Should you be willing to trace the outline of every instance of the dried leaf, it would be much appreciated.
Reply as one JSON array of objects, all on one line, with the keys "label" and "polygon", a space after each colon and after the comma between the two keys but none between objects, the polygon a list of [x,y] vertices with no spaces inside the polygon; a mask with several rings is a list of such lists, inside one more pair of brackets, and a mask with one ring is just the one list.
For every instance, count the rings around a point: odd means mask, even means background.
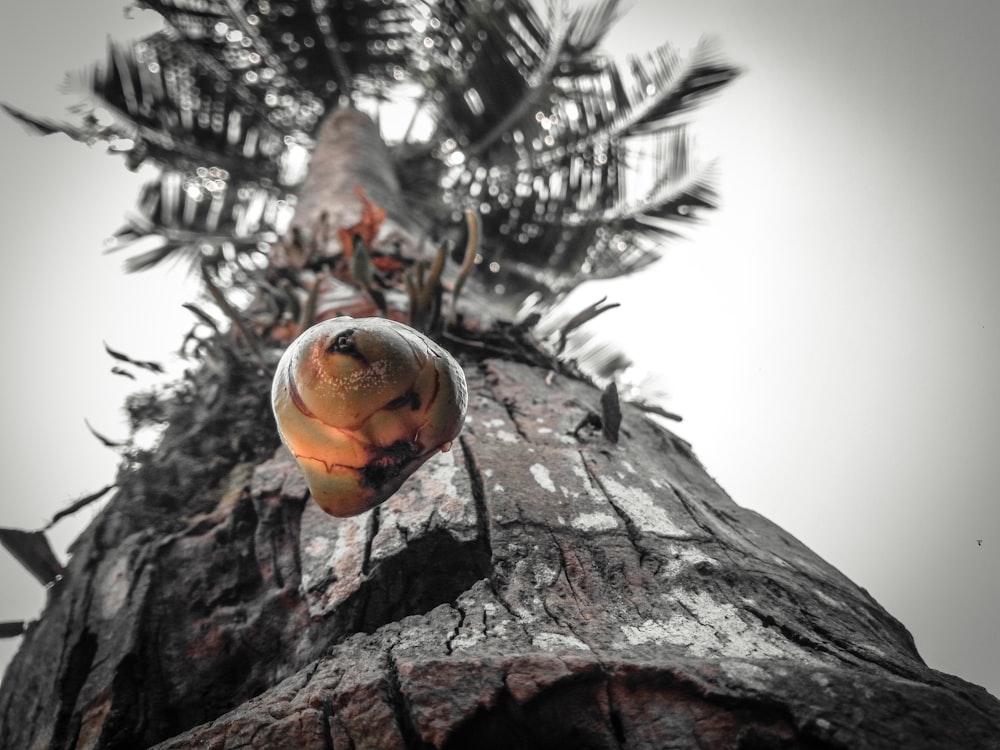
[{"label": "dried leaf", "polygon": [[28,571],[45,586],[52,584],[63,575],[64,569],[57,559],[43,531],[34,531],[30,532],[11,528],[0,528],[0,542],[21,564]]},{"label": "dried leaf", "polygon": [[605,437],[613,443],[618,443],[622,418],[621,408],[616,382],[612,381],[604,389],[600,399],[602,414],[602,430]]},{"label": "dried leaf", "polygon": [[162,374],[165,370],[159,363],[152,361],[148,361],[136,360],[118,351],[114,350],[104,341],[104,347],[106,351],[112,358],[139,368],[148,370],[157,374]]}]

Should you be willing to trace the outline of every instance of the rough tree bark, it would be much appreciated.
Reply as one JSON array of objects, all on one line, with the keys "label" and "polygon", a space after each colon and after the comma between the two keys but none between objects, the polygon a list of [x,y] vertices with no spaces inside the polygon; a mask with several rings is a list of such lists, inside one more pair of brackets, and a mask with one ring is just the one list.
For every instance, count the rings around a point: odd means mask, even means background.
[{"label": "rough tree bark", "polygon": [[[312,502],[292,456],[279,444],[269,404],[270,381],[281,347],[262,335],[253,352],[223,346],[171,404],[151,403],[146,410],[167,424],[156,452],[131,455],[119,475],[116,495],[74,545],[71,560],[0,684],[0,747],[7,749],[286,748],[327,750],[425,748],[710,748],[715,749],[1000,748],[1000,703],[981,688],[926,667],[906,630],[862,590],[780,528],[732,502],[697,461],[688,445],[625,404],[617,442],[609,418],[616,410],[596,388],[520,348],[517,328],[500,326],[473,342],[449,330],[468,377],[470,401],[466,428],[450,452],[435,457],[382,506],[349,520],[328,517]],[[310,282],[287,275],[297,293],[336,273],[349,280],[337,231],[366,218],[359,185],[398,222],[390,245],[415,256],[419,233],[406,221],[388,154],[368,118],[347,111],[329,116],[298,203],[298,236],[286,244],[282,270],[312,268]],[[319,308],[345,309],[319,291]],[[252,342],[251,323],[235,326]]]},{"label": "rough tree bark", "polygon": [[[626,404],[618,444],[580,421],[599,408],[600,392],[585,383],[522,363],[484,358],[468,364],[471,414],[458,446],[433,460],[384,505],[355,519],[331,519],[307,499],[304,482],[284,447],[262,461],[215,467],[216,485],[195,496],[178,473],[174,489],[147,471],[123,475],[118,495],[78,541],[64,579],[52,588],[47,608],[7,672],[0,697],[3,748],[657,748],[1000,748],[1000,703],[983,689],[924,666],[907,631],[866,593],[784,531],[731,501],[700,465],[687,445]],[[171,425],[164,444],[211,451],[214,437]],[[253,416],[257,397],[248,386],[222,411]]]}]

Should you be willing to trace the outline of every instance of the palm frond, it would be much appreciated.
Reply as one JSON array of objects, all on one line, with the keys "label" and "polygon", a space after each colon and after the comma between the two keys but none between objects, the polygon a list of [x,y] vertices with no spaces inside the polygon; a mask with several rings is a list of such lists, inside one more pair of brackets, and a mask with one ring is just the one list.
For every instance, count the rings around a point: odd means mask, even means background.
[{"label": "palm frond", "polygon": [[34,116],[8,104],[2,103],[0,105],[6,114],[19,122],[35,133],[41,135],[48,135],[63,132],[63,123],[49,118]]},{"label": "palm frond", "polygon": [[576,8],[571,19],[568,44],[575,58],[585,57],[593,53],[605,35],[621,15],[622,11],[620,0],[603,0]]},{"label": "palm frond", "polygon": [[[427,169],[405,169],[402,176],[420,175],[407,185],[409,195],[427,195],[422,207],[445,220],[457,220],[459,210],[472,207],[483,214],[484,234],[481,275],[509,293],[541,288],[556,291],[575,285],[584,277],[611,277],[638,270],[658,258],[665,240],[676,235],[669,222],[687,222],[696,216],[696,209],[713,207],[716,199],[706,167],[690,163],[691,142],[683,126],[692,109],[738,73],[721,59],[712,42],[704,41],[686,57],[666,45],[646,55],[629,58],[624,66],[589,51],[599,38],[598,22],[617,12],[616,3],[601,3],[592,10],[593,32],[563,31],[556,22],[554,36],[547,36],[528,10],[525,15],[532,21],[510,26],[532,30],[531,35],[506,33],[507,42],[518,50],[534,50],[534,54],[514,55],[495,49],[490,56],[524,61],[523,67],[506,73],[506,88],[499,94],[490,74],[473,65],[462,71],[463,101],[454,100],[432,143],[439,143],[437,171],[430,177]],[[504,113],[497,127],[476,138],[476,122],[485,112]],[[557,43],[565,48],[555,69],[546,66]],[[543,84],[531,78],[535,70],[547,75]],[[565,40],[579,38],[577,48]]]},{"label": "palm frond", "polygon": [[166,29],[132,44],[110,43],[106,60],[70,80],[83,99],[74,122],[56,123],[13,111],[13,115],[42,132],[62,131],[84,142],[107,141],[134,166],[148,159],[162,167],[162,175],[143,190],[135,215],[117,236],[121,245],[136,247],[154,236],[155,244],[130,260],[130,268],[146,268],[179,253],[218,267],[284,235],[319,124],[333,109],[346,103],[371,115],[381,126],[399,174],[404,201],[433,233],[444,234],[471,208],[482,216],[482,245],[475,273],[487,288],[511,294],[560,291],[586,278],[618,276],[649,265],[683,224],[715,204],[711,167],[696,160],[685,126],[692,109],[738,74],[706,40],[685,56],[667,45],[619,62],[600,52],[600,41],[620,12],[620,0],[599,0],[583,5],[551,0],[541,16],[532,0],[365,0],[289,3],[264,0],[141,0],[164,17]]},{"label": "palm frond", "polygon": [[144,270],[179,252],[214,270],[238,254],[266,253],[267,247],[278,239],[287,227],[290,211],[282,191],[260,185],[245,184],[233,187],[225,172],[216,168],[199,168],[193,172],[163,171],[157,179],[143,186],[135,211],[124,227],[115,234],[116,250],[137,246],[140,241],[155,238],[154,246],[130,257],[126,264],[128,270]]},{"label": "palm frond", "polygon": [[[203,165],[224,169],[238,179],[270,180],[287,185],[302,176],[283,170],[289,151],[299,147],[304,138],[271,123],[271,114],[252,99],[252,92],[226,78],[219,79],[218,65],[206,65],[206,58],[189,45],[178,44],[171,34],[163,33],[133,45],[110,44],[107,61],[68,79],[67,89],[83,96],[83,100],[75,109],[81,124],[63,129],[73,137],[127,143],[125,149],[136,155],[136,162],[148,158],[160,164],[193,169]],[[313,126],[314,122],[301,113],[296,124]],[[311,115],[315,121],[323,111],[321,107]]]}]

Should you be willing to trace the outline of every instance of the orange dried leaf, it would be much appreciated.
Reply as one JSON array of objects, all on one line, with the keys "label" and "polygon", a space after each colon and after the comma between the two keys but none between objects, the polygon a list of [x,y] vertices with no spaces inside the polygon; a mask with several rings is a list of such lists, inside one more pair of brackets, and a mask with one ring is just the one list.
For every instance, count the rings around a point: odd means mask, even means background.
[{"label": "orange dried leaf", "polygon": [[350,259],[353,252],[354,237],[358,236],[366,245],[371,246],[377,236],[386,217],[386,211],[369,199],[361,186],[356,186],[355,192],[362,202],[362,213],[359,221],[351,227],[338,229],[338,237],[346,258]]},{"label": "orange dried leaf", "polygon": [[385,274],[390,274],[402,271],[405,267],[404,263],[399,258],[383,255],[372,258],[372,264],[380,271]]}]

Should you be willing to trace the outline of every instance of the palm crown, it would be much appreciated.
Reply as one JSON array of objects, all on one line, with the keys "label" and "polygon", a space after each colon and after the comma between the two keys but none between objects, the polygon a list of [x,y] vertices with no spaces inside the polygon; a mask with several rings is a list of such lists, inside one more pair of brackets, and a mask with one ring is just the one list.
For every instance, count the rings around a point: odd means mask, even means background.
[{"label": "palm crown", "polygon": [[160,165],[160,175],[142,189],[136,213],[116,235],[122,247],[144,238],[146,250],[131,254],[129,268],[147,268],[173,254],[186,253],[205,267],[234,271],[266,265],[269,247],[288,233],[295,202],[323,116],[347,104],[369,114],[378,125],[397,173],[406,208],[426,235],[440,238],[459,224],[464,209],[476,210],[483,222],[477,272],[493,293],[523,296],[525,291],[561,292],[585,278],[608,278],[632,272],[655,260],[676,226],[713,204],[712,167],[693,156],[686,127],[689,110],[737,74],[706,42],[684,57],[666,45],[620,64],[597,50],[602,36],[618,12],[618,0],[605,0],[571,12],[564,4],[549,3],[544,21],[529,0],[367,0],[292,2],[221,0],[149,0],[139,3],[162,14],[164,30],[131,44],[110,43],[106,62],[70,79],[86,96],[73,121],[54,123],[14,113],[44,131],[60,130],[83,141],[105,140],[134,167],[148,160]]}]

